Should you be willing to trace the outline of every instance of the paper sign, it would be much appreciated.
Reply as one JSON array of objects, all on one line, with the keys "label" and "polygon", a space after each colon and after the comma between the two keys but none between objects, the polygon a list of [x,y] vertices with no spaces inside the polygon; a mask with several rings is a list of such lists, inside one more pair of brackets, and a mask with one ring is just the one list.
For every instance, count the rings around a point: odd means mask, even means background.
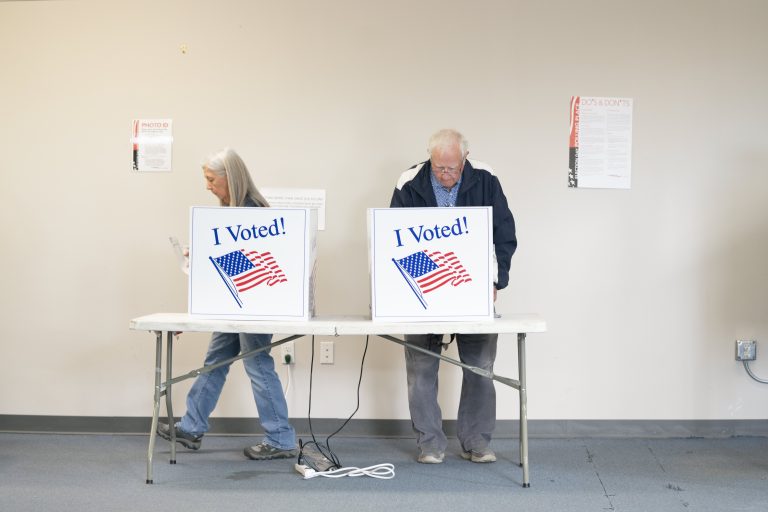
[{"label": "paper sign", "polygon": [[444,321],[489,320],[493,319],[492,220],[492,209],[488,207],[467,207],[463,208],[401,208],[369,210],[369,253],[372,291],[371,312],[373,320],[400,321]]},{"label": "paper sign", "polygon": [[189,314],[212,318],[271,320],[308,320],[314,313],[314,273],[316,257],[316,211],[308,209],[249,208],[223,207],[193,207],[191,211],[190,242]]},{"label": "paper sign", "polygon": [[632,130],[633,100],[628,98],[586,97],[575,96],[571,98],[570,121],[569,166],[569,188],[613,188],[626,189],[630,188],[631,180]]},{"label": "paper sign", "polygon": [[133,169],[137,171],[171,171],[172,165],[172,119],[134,119],[132,132],[133,160]]},{"label": "paper sign", "polygon": [[318,230],[321,231],[325,229],[325,217],[326,191],[322,189],[279,188],[267,187],[260,187],[259,190],[269,203],[271,207],[306,208],[318,209]]}]

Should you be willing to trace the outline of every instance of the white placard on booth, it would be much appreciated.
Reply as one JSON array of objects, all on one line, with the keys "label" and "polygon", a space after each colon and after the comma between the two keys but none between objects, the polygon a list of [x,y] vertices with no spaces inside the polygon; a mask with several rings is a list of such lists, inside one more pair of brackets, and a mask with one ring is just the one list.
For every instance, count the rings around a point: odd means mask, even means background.
[{"label": "white placard on booth", "polygon": [[208,318],[270,320],[307,320],[314,315],[314,296],[317,220],[316,211],[304,208],[191,207],[190,220],[190,253],[189,314]]},{"label": "white placard on booth", "polygon": [[368,210],[369,254],[371,285],[371,315],[373,321],[457,321],[493,319],[492,207],[457,207],[453,208],[397,208]]}]

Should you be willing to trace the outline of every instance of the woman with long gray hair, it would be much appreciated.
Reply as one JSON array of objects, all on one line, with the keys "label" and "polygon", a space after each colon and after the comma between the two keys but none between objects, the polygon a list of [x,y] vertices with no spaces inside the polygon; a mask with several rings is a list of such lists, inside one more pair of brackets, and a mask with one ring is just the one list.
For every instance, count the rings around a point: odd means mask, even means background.
[{"label": "woman with long gray hair", "polygon": [[[260,422],[265,434],[261,443],[244,448],[245,457],[256,460],[264,460],[297,456],[295,429],[289,424],[287,405],[273,359],[267,350],[242,360],[250,380]],[[219,200],[221,206],[234,207],[268,207],[268,203],[255,186],[243,161],[233,149],[225,148],[208,158],[202,165],[207,187]],[[199,450],[203,436],[209,429],[208,418],[216,406],[231,365],[225,365],[198,376],[188,394],[186,414],[175,425],[175,440],[187,449]],[[214,332],[203,365],[208,366],[249,351],[270,345],[272,334],[226,333]],[[158,434],[165,439],[171,440],[170,425],[161,423],[158,427]]]},{"label": "woman with long gray hair", "polygon": [[244,162],[234,150],[225,148],[207,159],[202,165],[208,189],[219,198],[220,205],[233,207],[242,206],[268,207],[269,205],[267,201],[258,190],[254,184]]}]

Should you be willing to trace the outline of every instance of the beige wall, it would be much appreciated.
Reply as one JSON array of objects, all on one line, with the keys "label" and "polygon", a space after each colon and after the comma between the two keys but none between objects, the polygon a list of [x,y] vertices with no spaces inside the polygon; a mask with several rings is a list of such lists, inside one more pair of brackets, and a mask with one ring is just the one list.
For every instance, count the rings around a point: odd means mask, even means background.
[{"label": "beige wall", "polygon": [[[166,239],[170,233],[186,239],[188,206],[216,204],[204,185],[198,163],[209,153],[227,144],[241,152],[260,186],[326,188],[328,229],[319,236],[319,314],[368,312],[365,208],[387,206],[398,173],[425,157],[425,140],[434,129],[452,125],[470,138],[472,156],[496,167],[518,223],[520,247],[512,262],[511,285],[498,299],[500,313],[538,312],[548,321],[549,333],[529,337],[529,414],[533,419],[765,419],[766,387],[751,380],[733,359],[735,338],[760,339],[756,372],[768,377],[768,250],[768,124],[768,3],[761,1],[405,1],[76,1],[0,2],[0,142],[3,180],[0,192],[2,355],[0,414],[148,416],[151,412],[153,336],[128,330],[128,319],[147,313],[186,310],[186,285]],[[627,96],[635,99],[633,183],[631,191],[566,189],[569,96]],[[408,418],[401,347],[378,339],[371,341],[358,418]],[[352,411],[363,338],[336,339],[336,366],[315,369],[313,417],[343,417]],[[174,171],[162,174],[137,174],[130,170],[130,121],[154,116],[174,119]],[[253,416],[256,410],[240,363],[233,368],[217,416]],[[309,342],[299,342],[288,398],[291,416],[307,416]],[[208,341],[204,334],[185,334],[176,355],[178,373],[199,367]],[[460,373],[452,367],[441,370],[445,418],[454,418]],[[497,372],[516,376],[514,337],[501,337]],[[500,389],[499,418],[516,418],[517,405],[512,390]],[[175,392],[176,411],[182,411],[188,381]]]}]

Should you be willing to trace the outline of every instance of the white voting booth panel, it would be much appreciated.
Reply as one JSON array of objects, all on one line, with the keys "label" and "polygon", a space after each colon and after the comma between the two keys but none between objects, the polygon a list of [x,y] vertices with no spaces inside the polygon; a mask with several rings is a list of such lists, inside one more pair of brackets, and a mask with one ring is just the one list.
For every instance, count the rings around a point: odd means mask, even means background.
[{"label": "white voting booth panel", "polygon": [[190,217],[190,254],[189,313],[200,317],[249,320],[306,320],[314,315],[314,295],[317,221],[316,210],[297,208],[192,207]]},{"label": "white voting booth panel", "polygon": [[412,208],[368,209],[369,257],[371,279],[371,316],[373,321],[460,321],[493,319],[492,212],[491,207],[459,207],[455,208]]}]

